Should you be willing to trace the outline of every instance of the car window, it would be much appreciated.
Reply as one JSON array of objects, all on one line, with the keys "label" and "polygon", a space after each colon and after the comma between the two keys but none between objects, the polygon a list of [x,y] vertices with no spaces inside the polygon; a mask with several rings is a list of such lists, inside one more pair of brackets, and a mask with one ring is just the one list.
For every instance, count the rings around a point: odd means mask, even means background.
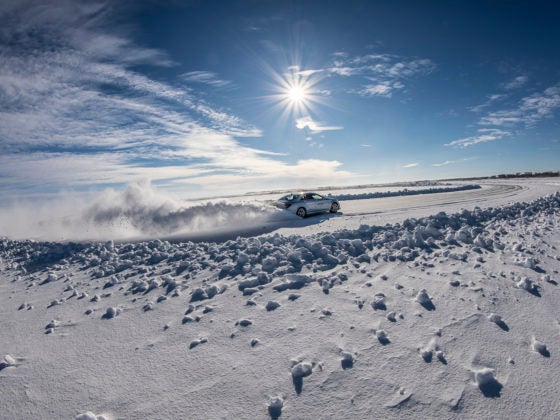
[{"label": "car window", "polygon": [[288,195],[282,197],[280,200],[291,201],[295,200],[299,196],[292,194],[288,194]]},{"label": "car window", "polygon": [[321,195],[317,194],[313,194],[312,198],[315,200],[321,200],[324,198]]}]

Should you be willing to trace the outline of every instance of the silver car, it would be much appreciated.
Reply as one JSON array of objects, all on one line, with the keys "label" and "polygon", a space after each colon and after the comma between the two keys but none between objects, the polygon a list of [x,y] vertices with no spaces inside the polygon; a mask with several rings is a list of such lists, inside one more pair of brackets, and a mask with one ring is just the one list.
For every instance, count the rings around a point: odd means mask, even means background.
[{"label": "silver car", "polygon": [[335,198],[329,197],[325,197],[319,194],[311,192],[307,192],[303,193],[291,193],[282,197],[276,201],[275,205],[280,208],[286,209],[294,213],[298,216],[303,218],[311,214],[326,212],[336,213],[340,208],[340,203]]}]

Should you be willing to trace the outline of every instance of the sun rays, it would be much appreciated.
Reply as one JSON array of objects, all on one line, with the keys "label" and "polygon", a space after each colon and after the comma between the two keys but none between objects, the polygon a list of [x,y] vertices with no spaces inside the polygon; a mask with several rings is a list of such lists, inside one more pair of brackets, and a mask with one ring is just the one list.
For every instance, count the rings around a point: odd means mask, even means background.
[{"label": "sun rays", "polygon": [[281,111],[281,119],[285,121],[293,117],[293,119],[308,115],[312,112],[315,106],[324,101],[322,93],[316,86],[321,80],[321,72],[309,70],[305,71],[300,70],[299,66],[292,66],[283,74],[276,73],[273,75],[274,81],[274,94],[268,97],[273,102],[275,108]]}]

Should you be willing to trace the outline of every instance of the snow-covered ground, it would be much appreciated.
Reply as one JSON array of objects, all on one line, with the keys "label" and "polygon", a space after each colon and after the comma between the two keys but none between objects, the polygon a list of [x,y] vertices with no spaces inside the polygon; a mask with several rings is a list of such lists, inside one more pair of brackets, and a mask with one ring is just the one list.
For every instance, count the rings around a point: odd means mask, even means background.
[{"label": "snow-covered ground", "polygon": [[[98,237],[102,242],[42,242],[22,239],[24,228],[0,241],[0,419],[54,418],[115,419],[210,418],[252,419],[257,418],[331,419],[352,418],[559,418],[560,355],[560,183],[555,179],[484,181],[479,189],[434,194],[342,201],[342,213],[300,219],[254,202],[216,202],[183,207],[172,201],[159,202],[133,190],[85,207],[81,215],[34,226],[33,232],[48,239]],[[127,237],[172,237],[132,242]]]}]

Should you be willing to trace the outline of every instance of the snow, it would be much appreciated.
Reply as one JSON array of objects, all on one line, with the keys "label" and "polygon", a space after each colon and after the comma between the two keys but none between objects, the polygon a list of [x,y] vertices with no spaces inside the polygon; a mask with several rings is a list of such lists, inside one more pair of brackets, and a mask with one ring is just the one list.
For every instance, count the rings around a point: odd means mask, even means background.
[{"label": "snow", "polygon": [[16,365],[16,361],[14,357],[8,354],[4,356],[2,362],[0,362],[0,370],[1,370],[8,367],[12,367]]},{"label": "snow", "polygon": [[277,418],[281,416],[281,414],[283,406],[283,398],[278,396],[276,397],[272,397],[268,405],[268,410],[271,418]]},{"label": "snow", "polygon": [[405,196],[442,193],[473,190],[481,188],[481,185],[471,184],[466,185],[450,186],[445,187],[443,186],[427,188],[411,189],[377,192],[350,194],[337,194],[336,198],[341,201],[370,199],[375,198]]},{"label": "snow", "polygon": [[[560,320],[558,316],[560,255],[560,185],[539,180],[510,180],[480,184],[483,188],[432,194],[342,201],[343,213],[300,219],[281,216],[263,232],[236,225],[236,236],[220,238],[196,231],[197,242],[180,237],[165,241],[166,229],[147,240],[129,241],[117,235],[113,241],[63,242],[0,238],[0,381],[3,391],[1,419],[36,418],[301,418],[559,418],[557,401],[560,384]],[[162,220],[182,208],[169,204],[170,210],[141,213],[162,215],[159,226],[173,226]],[[129,211],[143,203],[137,195]],[[258,224],[261,218],[246,219]]]},{"label": "snow", "polygon": [[292,376],[296,379],[299,378],[303,378],[308,376],[312,374],[312,363],[300,362],[293,366],[291,372]]},{"label": "snow", "polygon": [[476,382],[479,387],[484,386],[495,381],[495,372],[493,369],[487,368],[483,368],[474,372],[474,377]]},{"label": "snow", "polygon": [[532,340],[531,346],[532,350],[546,357],[550,357],[550,353],[548,350],[547,345],[533,337]]}]

